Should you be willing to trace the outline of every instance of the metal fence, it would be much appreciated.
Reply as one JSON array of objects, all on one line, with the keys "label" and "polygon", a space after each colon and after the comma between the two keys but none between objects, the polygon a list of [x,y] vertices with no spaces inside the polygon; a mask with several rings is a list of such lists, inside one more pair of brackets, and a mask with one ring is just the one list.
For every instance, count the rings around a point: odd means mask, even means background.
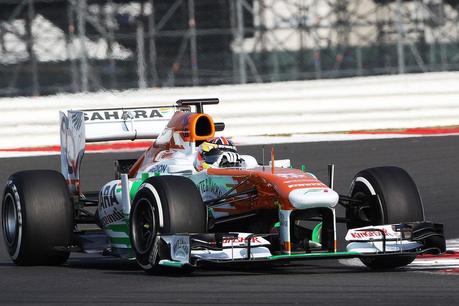
[{"label": "metal fence", "polygon": [[188,86],[330,78],[383,74],[459,70],[459,1],[447,0],[390,1],[386,0],[150,0],[146,1],[86,0],[0,0],[0,96],[32,95],[36,96],[64,92],[79,92],[138,88]]}]

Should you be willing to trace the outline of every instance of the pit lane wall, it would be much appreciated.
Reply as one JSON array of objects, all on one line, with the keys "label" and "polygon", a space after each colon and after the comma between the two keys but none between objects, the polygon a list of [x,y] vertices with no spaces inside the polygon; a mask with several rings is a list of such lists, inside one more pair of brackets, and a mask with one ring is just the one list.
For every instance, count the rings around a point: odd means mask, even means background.
[{"label": "pit lane wall", "polygon": [[215,120],[225,122],[227,127],[225,134],[229,136],[264,135],[279,135],[353,131],[358,130],[389,129],[459,125],[459,72],[447,72],[328,80],[283,82],[260,84],[214,86],[207,87],[150,89],[119,92],[105,92],[86,94],[71,94],[32,98],[24,97],[0,99],[0,148],[13,148],[55,145],[59,144],[59,110],[90,108],[129,107],[136,106],[169,105],[179,99],[190,98],[220,97],[220,105],[207,107],[205,111],[214,116]]}]

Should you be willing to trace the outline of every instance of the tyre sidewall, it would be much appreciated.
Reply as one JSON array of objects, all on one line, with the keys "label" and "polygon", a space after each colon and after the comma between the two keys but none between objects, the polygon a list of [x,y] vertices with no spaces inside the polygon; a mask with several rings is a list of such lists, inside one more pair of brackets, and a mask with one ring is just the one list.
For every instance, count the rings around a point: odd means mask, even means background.
[{"label": "tyre sidewall", "polygon": [[8,252],[13,261],[17,260],[21,252],[22,247],[23,231],[23,221],[25,218],[24,212],[21,205],[21,197],[17,188],[14,184],[12,180],[9,180],[5,189],[3,197],[2,206],[2,216],[6,215],[6,201],[13,201],[13,204],[16,210],[17,218],[16,227],[16,231],[14,237],[12,241],[7,237],[6,230],[6,226],[4,218],[2,218],[2,225],[3,235],[4,241],[7,247]]},{"label": "tyre sidewall", "polygon": [[[71,245],[73,229],[73,208],[65,178],[59,172],[48,170],[32,170],[15,173],[9,179],[6,186],[2,203],[2,225],[3,233],[10,257],[17,265],[58,265],[66,261],[70,253],[66,248]],[[8,244],[5,234],[5,222],[3,215],[5,208],[5,203],[9,196],[13,198],[18,216],[18,233],[14,242]]]}]

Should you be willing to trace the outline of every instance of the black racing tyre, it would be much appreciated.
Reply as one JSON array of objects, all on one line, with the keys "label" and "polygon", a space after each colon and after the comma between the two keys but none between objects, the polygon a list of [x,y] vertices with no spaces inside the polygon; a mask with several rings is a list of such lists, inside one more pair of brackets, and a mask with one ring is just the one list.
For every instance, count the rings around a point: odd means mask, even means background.
[{"label": "black racing tyre", "polygon": [[167,259],[169,255],[164,249],[157,238],[159,234],[184,233],[205,233],[207,230],[207,209],[196,186],[190,179],[179,176],[159,176],[147,179],[140,187],[132,202],[130,217],[130,232],[131,244],[136,256],[137,263],[148,273],[156,273],[162,271],[158,266],[159,259]]},{"label": "black racing tyre", "polygon": [[2,225],[4,240],[9,254],[14,263],[18,265],[58,265],[64,263],[68,258],[70,253],[66,248],[71,245],[73,230],[73,207],[69,191],[64,177],[58,172],[50,170],[32,170],[18,172],[9,177],[4,191],[2,203]]},{"label": "black racing tyre", "polygon": [[[363,200],[368,203],[368,207],[360,211],[357,217],[349,208],[346,212],[347,218],[352,220],[348,224],[348,228],[353,228],[371,225],[393,224],[407,222],[424,221],[424,213],[422,201],[415,183],[408,173],[404,170],[398,167],[387,166],[389,167],[382,167],[372,168],[361,171],[355,176],[351,185],[350,196],[357,199]],[[407,265],[415,259],[415,256],[394,256],[360,258],[366,266],[375,269],[390,269]]]}]

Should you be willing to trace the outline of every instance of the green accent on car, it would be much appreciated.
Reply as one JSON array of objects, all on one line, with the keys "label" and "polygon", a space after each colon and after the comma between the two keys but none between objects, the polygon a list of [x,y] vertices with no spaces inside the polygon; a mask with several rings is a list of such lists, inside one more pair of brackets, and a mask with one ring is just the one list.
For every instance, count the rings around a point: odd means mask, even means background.
[{"label": "green accent on car", "polygon": [[319,253],[310,253],[292,254],[274,255],[270,257],[267,258],[270,260],[275,260],[293,258],[297,258],[324,257],[355,257],[361,255],[361,253],[355,252],[321,252]]},{"label": "green accent on car", "polygon": [[140,187],[143,182],[143,180],[138,180],[134,182],[133,181],[130,192],[130,195],[131,203],[134,198]]},{"label": "green accent on car", "polygon": [[123,244],[129,246],[131,245],[130,239],[128,238],[114,237],[110,237],[111,243],[114,244]]},{"label": "green accent on car", "polygon": [[141,176],[141,179],[137,180],[134,182],[132,184],[130,192],[130,197],[131,201],[133,200],[135,196],[143,182],[149,178],[150,177],[150,173],[146,172],[143,172]]},{"label": "green accent on car", "polygon": [[128,229],[127,224],[109,224],[107,227],[108,230],[111,230],[115,232],[119,232],[128,233]]},{"label": "green accent on car", "polygon": [[317,243],[321,243],[321,236],[322,222],[319,222],[314,228],[312,234],[312,241]]},{"label": "green accent on car", "polygon": [[179,268],[183,267],[184,266],[183,263],[177,261],[165,260],[161,260],[159,263],[159,265],[164,266]]}]

